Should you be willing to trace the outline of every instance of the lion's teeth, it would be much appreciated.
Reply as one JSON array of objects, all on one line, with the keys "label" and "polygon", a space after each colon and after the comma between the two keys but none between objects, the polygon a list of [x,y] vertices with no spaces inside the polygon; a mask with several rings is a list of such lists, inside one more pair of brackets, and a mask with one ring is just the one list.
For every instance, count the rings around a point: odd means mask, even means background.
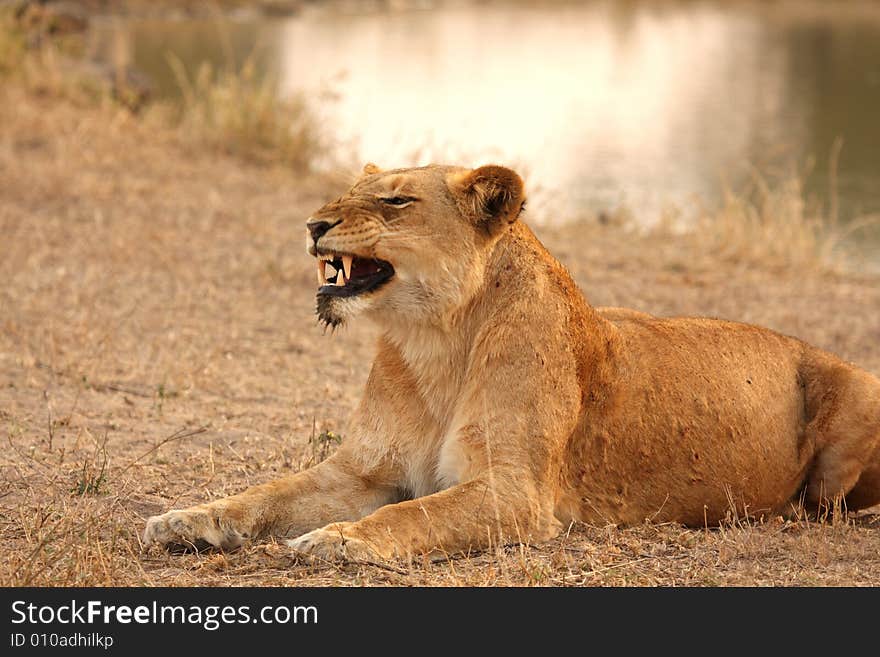
[{"label": "lion's teeth", "polygon": [[326,278],[325,273],[326,265],[326,261],[322,260],[317,260],[317,273],[318,283],[321,287],[326,284]]},{"label": "lion's teeth", "polygon": [[337,273],[336,282],[336,286],[344,286],[345,284],[345,277],[344,273],[342,269],[340,269]]},{"label": "lion's teeth", "polygon": [[342,256],[342,260],[345,278],[346,279],[351,279],[351,269],[353,260],[353,256],[347,255]]}]

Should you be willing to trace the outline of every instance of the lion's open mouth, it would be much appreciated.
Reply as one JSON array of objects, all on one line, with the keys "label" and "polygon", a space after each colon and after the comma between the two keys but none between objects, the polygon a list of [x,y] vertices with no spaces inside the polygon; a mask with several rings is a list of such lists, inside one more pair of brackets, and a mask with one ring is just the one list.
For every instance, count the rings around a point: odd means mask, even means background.
[{"label": "lion's open mouth", "polygon": [[351,297],[376,290],[390,280],[394,274],[394,269],[390,263],[382,260],[371,258],[364,258],[347,254],[329,253],[318,253],[317,267],[319,288],[318,294],[342,297]]}]

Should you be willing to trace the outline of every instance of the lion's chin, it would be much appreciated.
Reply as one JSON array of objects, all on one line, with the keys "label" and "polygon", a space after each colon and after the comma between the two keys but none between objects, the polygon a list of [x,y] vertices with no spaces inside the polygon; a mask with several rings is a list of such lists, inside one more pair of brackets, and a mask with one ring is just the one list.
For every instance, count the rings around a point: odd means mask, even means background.
[{"label": "lion's chin", "polygon": [[344,323],[345,317],[339,314],[334,307],[338,304],[338,298],[332,297],[326,295],[318,294],[316,298],[317,299],[316,312],[319,322],[323,323],[326,327],[335,328]]},{"label": "lion's chin", "polygon": [[342,297],[325,294],[319,292],[316,298],[316,313],[319,321],[327,327],[334,329],[353,319],[367,310],[370,305],[370,299],[368,295],[353,297]]}]

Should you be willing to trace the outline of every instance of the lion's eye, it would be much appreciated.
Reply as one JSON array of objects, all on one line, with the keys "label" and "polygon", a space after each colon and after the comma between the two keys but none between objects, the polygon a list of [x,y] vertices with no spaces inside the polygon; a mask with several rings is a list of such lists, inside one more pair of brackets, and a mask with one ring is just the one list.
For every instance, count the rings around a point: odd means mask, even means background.
[{"label": "lion's eye", "polygon": [[398,206],[402,206],[412,202],[414,200],[412,197],[400,196],[396,196],[392,197],[386,197],[378,199],[383,203],[387,205]]}]

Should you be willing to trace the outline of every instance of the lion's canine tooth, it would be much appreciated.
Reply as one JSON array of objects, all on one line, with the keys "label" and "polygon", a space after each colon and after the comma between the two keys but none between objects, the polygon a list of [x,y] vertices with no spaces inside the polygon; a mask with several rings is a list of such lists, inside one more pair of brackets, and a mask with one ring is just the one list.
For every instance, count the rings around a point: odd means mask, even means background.
[{"label": "lion's canine tooth", "polygon": [[340,268],[337,273],[336,282],[336,286],[343,286],[346,284],[345,281],[345,275],[343,269]]},{"label": "lion's canine tooth", "polygon": [[318,259],[317,264],[317,273],[318,283],[322,286],[326,284],[326,278],[325,273],[326,265],[326,261]]},{"label": "lion's canine tooth", "polygon": [[342,258],[343,267],[344,271],[345,279],[351,279],[351,269],[353,260],[353,256],[348,255],[344,255]]}]

